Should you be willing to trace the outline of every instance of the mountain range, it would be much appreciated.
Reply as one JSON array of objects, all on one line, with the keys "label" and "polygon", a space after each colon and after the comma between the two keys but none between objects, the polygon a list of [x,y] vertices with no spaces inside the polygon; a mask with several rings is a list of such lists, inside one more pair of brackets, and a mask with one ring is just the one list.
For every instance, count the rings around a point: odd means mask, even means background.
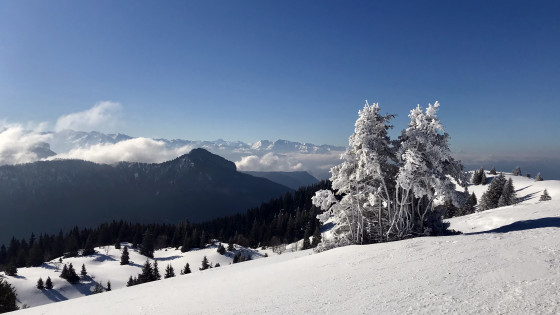
[{"label": "mountain range", "polygon": [[[111,220],[122,220],[143,223],[176,223],[182,220],[198,222],[242,212],[271,198],[279,196],[292,189],[266,179],[238,172],[234,163],[203,149],[193,149],[190,153],[163,163],[143,163],[121,162],[114,165],[100,164],[79,160],[54,160],[15,165],[0,166],[0,208],[2,215],[0,222],[0,243],[6,243],[11,236],[26,237],[31,233],[56,232],[60,229],[67,230],[74,226],[89,227]],[[83,138],[76,141],[87,141]]]}]

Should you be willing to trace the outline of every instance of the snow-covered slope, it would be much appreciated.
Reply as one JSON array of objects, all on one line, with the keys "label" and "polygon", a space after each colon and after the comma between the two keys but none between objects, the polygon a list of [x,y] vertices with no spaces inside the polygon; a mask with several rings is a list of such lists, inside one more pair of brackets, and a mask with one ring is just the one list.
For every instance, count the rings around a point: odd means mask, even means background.
[{"label": "snow-covered slope", "polygon": [[[539,190],[546,188],[552,197],[551,201],[539,202],[537,196],[518,205],[495,209],[449,220],[452,228],[466,233],[456,236],[416,238],[397,242],[340,248],[317,254],[307,251],[272,255],[267,258],[218,268],[64,302],[23,310],[21,314],[234,314],[286,313],[335,314],[408,314],[412,313],[509,314],[558,314],[560,310],[560,208],[560,181],[527,182],[527,187],[522,186],[523,179],[514,177],[514,184],[520,193],[540,195]],[[190,263],[193,270],[199,266],[202,255]],[[208,249],[209,260],[213,260],[212,251],[217,255],[213,249]],[[160,271],[167,262],[161,258]],[[117,282],[126,280],[109,279],[118,286]],[[95,267],[91,267],[91,273],[96,274]]]}]

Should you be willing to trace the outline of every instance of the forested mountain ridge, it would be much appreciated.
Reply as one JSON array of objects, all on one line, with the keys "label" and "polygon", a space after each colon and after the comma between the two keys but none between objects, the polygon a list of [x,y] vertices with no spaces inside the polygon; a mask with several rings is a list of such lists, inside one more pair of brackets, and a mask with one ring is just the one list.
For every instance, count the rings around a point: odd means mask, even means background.
[{"label": "forested mountain ridge", "polygon": [[241,212],[262,202],[281,195],[291,189],[264,179],[237,172],[235,164],[203,149],[194,149],[190,153],[160,164],[122,162],[114,166],[78,160],[65,160],[43,161],[19,165],[8,165],[0,167],[0,210],[2,217],[0,224],[0,242],[7,242],[12,236],[21,237],[30,233],[55,232],[61,229],[68,230],[74,226],[89,227],[111,220],[124,220],[143,223],[176,223],[183,220],[198,222]]}]

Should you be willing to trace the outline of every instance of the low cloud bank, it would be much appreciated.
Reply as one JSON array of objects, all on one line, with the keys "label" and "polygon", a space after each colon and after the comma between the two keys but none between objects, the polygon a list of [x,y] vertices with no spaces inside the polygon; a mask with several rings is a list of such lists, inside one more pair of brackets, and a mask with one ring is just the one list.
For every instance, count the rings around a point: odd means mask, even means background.
[{"label": "low cloud bank", "polygon": [[334,151],[329,153],[321,154],[289,153],[285,154],[275,154],[271,152],[261,156],[256,155],[244,156],[240,160],[235,162],[238,170],[243,171],[277,171],[281,172],[300,171],[307,171],[319,179],[325,179],[329,177],[330,168],[340,163],[340,156],[343,152]]},{"label": "low cloud bank", "polygon": [[135,138],[123,141],[113,144],[99,144],[84,148],[75,148],[66,153],[59,154],[55,156],[48,158],[48,160],[59,159],[79,159],[86,160],[98,163],[111,164],[117,163],[122,161],[150,163],[159,163],[173,159],[189,152],[194,148],[191,146],[185,146],[177,148],[168,148],[164,142],[155,140],[148,138]]},{"label": "low cloud bank", "polygon": [[[0,122],[0,165],[28,163],[36,161],[40,158],[37,151],[48,147],[47,143],[50,139],[52,135],[40,133],[37,129],[29,131],[20,124],[9,124],[5,122]],[[41,128],[40,125],[36,128]]]}]

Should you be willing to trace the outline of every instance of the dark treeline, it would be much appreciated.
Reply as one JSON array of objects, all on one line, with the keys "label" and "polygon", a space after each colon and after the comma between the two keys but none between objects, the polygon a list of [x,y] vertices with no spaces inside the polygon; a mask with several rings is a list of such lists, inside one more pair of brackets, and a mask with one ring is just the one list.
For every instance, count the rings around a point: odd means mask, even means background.
[{"label": "dark treeline", "polygon": [[[316,217],[320,210],[311,205],[311,198],[317,190],[330,189],[330,182],[322,181],[314,185],[303,187],[292,193],[288,192],[281,197],[262,203],[259,207],[250,209],[246,213],[212,220],[207,222],[195,224],[184,222],[175,225],[169,224],[134,224],[123,221],[114,221],[102,224],[96,228],[83,228],[75,227],[66,233],[62,231],[55,235],[36,235],[32,233],[29,239],[12,239],[9,244],[0,246],[0,267],[4,270],[13,270],[20,267],[39,266],[44,262],[61,256],[72,257],[80,254],[87,255],[93,253],[93,247],[130,242],[134,248],[150,245],[155,249],[170,247],[180,248],[184,252],[194,248],[204,247],[211,239],[217,239],[221,241],[249,247],[266,246],[275,246],[306,238],[305,247],[310,247],[308,237],[319,234],[320,224]],[[313,242],[315,246],[317,238]]]}]

